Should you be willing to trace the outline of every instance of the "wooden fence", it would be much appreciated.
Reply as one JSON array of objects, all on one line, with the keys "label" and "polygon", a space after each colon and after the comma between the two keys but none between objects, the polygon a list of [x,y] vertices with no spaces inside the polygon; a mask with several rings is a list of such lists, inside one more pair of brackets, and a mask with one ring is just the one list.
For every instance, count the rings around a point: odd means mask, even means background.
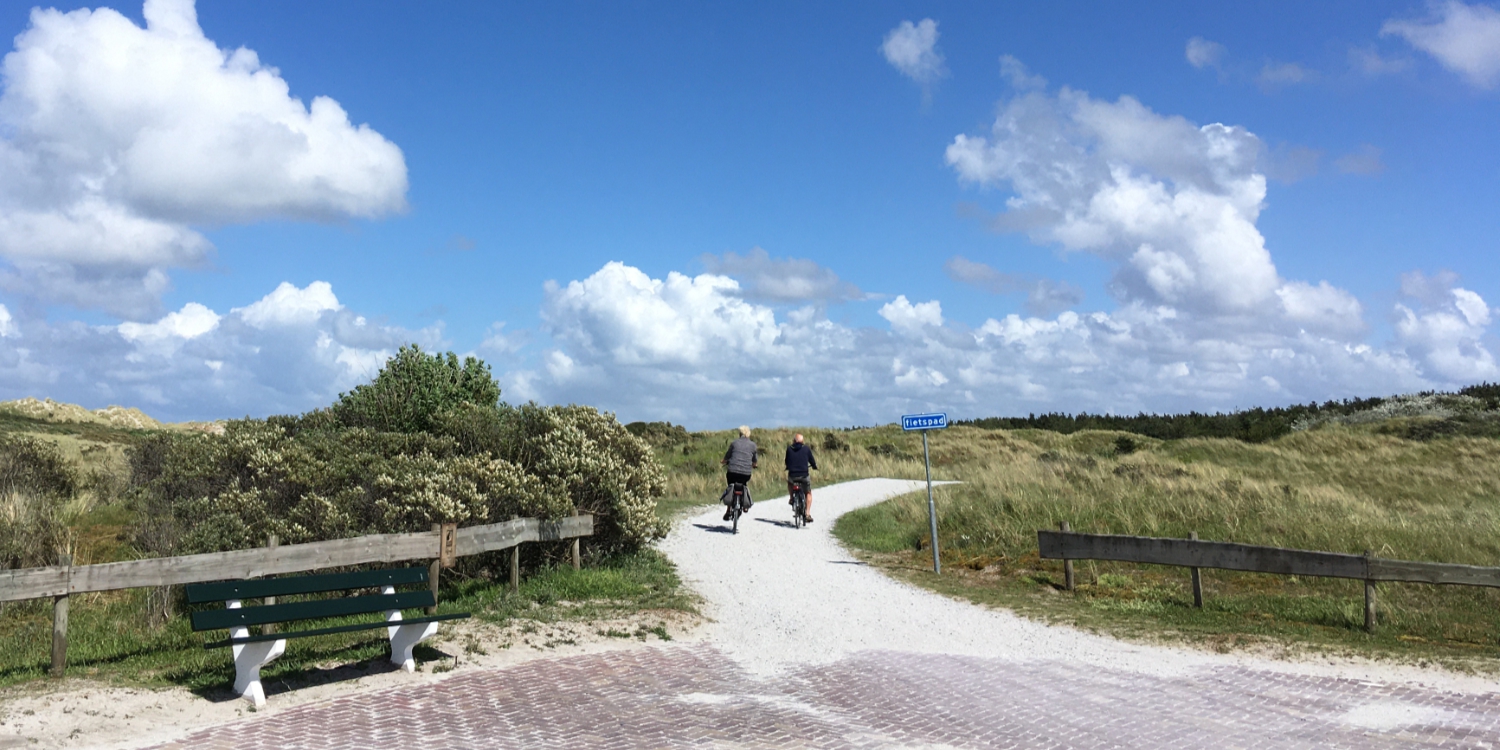
[{"label": "wooden fence", "polygon": [[519,552],[521,543],[572,540],[572,562],[576,569],[580,564],[577,538],[593,534],[593,515],[583,514],[550,521],[526,518],[493,524],[458,528],[450,524],[435,524],[430,532],[373,535],[354,538],[281,546],[274,537],[262,548],[78,566],[72,566],[65,555],[61,565],[40,568],[0,570],[0,602],[47,598],[54,600],[52,673],[59,676],[65,668],[68,598],[70,594],[174,585],[292,573],[347,566],[415,560],[430,560],[430,583],[436,594],[439,568],[452,566],[454,558],[511,548],[510,584],[513,590],[519,587]]},{"label": "wooden fence", "polygon": [[1199,569],[1208,568],[1311,577],[1331,577],[1361,580],[1365,582],[1365,628],[1373,632],[1376,625],[1376,582],[1398,582],[1500,587],[1500,568],[1438,563],[1380,559],[1368,552],[1358,555],[1198,540],[1195,533],[1188,539],[1073,533],[1064,521],[1060,531],[1038,530],[1040,557],[1064,560],[1066,588],[1073,589],[1072,560],[1095,559],[1178,566],[1191,568],[1195,606],[1203,606]]}]

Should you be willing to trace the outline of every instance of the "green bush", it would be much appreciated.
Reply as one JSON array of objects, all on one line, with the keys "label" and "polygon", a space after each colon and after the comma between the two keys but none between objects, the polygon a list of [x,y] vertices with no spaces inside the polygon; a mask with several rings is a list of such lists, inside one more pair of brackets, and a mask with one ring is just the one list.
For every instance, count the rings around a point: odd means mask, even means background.
[{"label": "green bush", "polygon": [[595,532],[589,544],[610,551],[628,550],[665,535],[668,526],[656,516],[656,503],[665,491],[665,471],[646,442],[621,425],[612,415],[587,406],[546,406],[528,405],[488,409],[468,404],[445,413],[439,420],[438,432],[452,439],[466,451],[488,453],[515,463],[571,503],[577,510],[595,515]]},{"label": "green bush", "polygon": [[138,528],[137,543],[158,555],[237,549],[260,545],[273,532],[286,544],[373,534],[418,531],[442,521],[471,525],[505,520],[513,516],[557,517],[569,513],[572,505],[514,464],[485,454],[461,455],[453,439],[426,434],[377,433],[363,428],[290,430],[286,421],[241,420],[228,423],[224,435],[162,435],[151,438],[133,451],[135,463],[146,464],[147,455],[160,454],[152,471],[138,472],[132,494],[144,522]]},{"label": "green bush", "polygon": [[[359,386],[330,408],[302,415],[229,421],[223,435],[162,433],[144,439],[130,451],[132,474],[130,497],[139,518],[134,541],[144,551],[157,556],[247,548],[263,544],[270,533],[289,544],[374,534],[425,530],[435,521],[474,525],[525,517],[555,519],[579,511],[596,515],[596,530],[589,547],[608,552],[634,549],[666,532],[654,509],[665,488],[665,473],[645,442],[630,434],[613,416],[585,406],[497,405],[499,390],[484,363],[470,358],[460,366],[455,355],[435,356],[404,347],[368,386]],[[396,406],[402,394],[416,394],[417,405]]]},{"label": "green bush", "polygon": [[513,409],[507,418],[514,421],[516,435],[506,456],[549,485],[561,488],[579,510],[596,516],[595,543],[611,550],[635,547],[665,535],[669,526],[655,513],[657,500],[665,493],[666,477],[662,466],[646,443],[628,432],[610,413],[602,413],[592,407],[574,405],[546,407],[530,404]]},{"label": "green bush", "polygon": [[475,357],[467,357],[461,362],[452,351],[443,356],[426,354],[416,345],[401,348],[386,364],[371,383],[355,387],[352,392],[341,394],[331,412],[345,427],[361,427],[380,432],[416,433],[431,430],[440,414],[464,403],[493,408],[498,402],[502,391],[493,378],[487,364]]},{"label": "green bush", "polygon": [[56,563],[58,553],[66,550],[69,542],[65,514],[66,506],[78,493],[79,483],[69,463],[54,445],[24,437],[0,437],[0,569],[34,567]]}]

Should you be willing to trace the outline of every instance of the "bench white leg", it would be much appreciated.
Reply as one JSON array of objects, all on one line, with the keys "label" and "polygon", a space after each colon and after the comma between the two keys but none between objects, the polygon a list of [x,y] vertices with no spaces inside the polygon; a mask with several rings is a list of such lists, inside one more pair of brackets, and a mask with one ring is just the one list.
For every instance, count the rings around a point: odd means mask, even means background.
[{"label": "bench white leg", "polygon": [[[285,639],[237,644],[231,646],[236,672],[234,691],[257,708],[264,707],[266,700],[260,678],[260,668],[283,654],[286,643]],[[250,636],[247,627],[230,628],[230,638],[241,638]],[[226,603],[229,609],[241,608],[241,600],[231,600]]]},{"label": "bench white leg", "polygon": [[[406,625],[392,625],[387,627],[391,648],[391,662],[400,666],[404,671],[413,672],[416,667],[412,653],[414,646],[432,636],[437,632],[439,622],[429,622]],[[398,623],[403,619],[400,610],[389,610],[384,613],[388,623]],[[394,593],[394,586],[385,586],[382,593],[390,594]]]}]

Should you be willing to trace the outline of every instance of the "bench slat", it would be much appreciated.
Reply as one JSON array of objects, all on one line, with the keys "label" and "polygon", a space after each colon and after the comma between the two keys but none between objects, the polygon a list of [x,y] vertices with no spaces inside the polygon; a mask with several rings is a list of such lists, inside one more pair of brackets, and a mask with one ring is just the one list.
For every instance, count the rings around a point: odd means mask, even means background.
[{"label": "bench slat", "polygon": [[278,597],[300,594],[397,585],[425,583],[429,580],[426,567],[411,567],[380,570],[310,575],[276,578],[230,581],[189,585],[185,587],[189,604],[273,596]]},{"label": "bench slat", "polygon": [[345,597],[231,609],[222,609],[194,612],[191,618],[194,631],[198,631],[362,614],[372,612],[435,606],[435,597],[429,589],[402,593]]},{"label": "bench slat", "polygon": [[206,650],[243,643],[261,642],[324,635],[345,632],[351,632],[397,625],[416,624],[468,618],[471,613],[454,613],[448,614],[422,617],[392,622],[381,621],[290,632],[254,635],[244,638],[219,641],[203,645]]}]

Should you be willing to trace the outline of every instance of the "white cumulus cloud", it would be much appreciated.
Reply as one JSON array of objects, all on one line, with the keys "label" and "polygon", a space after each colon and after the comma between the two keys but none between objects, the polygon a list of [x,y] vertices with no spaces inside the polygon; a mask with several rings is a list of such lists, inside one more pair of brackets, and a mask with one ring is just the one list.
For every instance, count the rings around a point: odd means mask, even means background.
[{"label": "white cumulus cloud", "polygon": [[195,226],[279,218],[326,220],[344,217],[374,217],[404,210],[407,175],[401,150],[367,125],[355,125],[335,100],[319,95],[308,104],[290,95],[287,82],[248,48],[221,49],[201,32],[192,0],[146,0],[144,28],[110,8],[66,12],[37,8],[0,68],[0,255],[9,265],[0,280],[9,290],[45,301],[100,308],[137,319],[152,313],[167,285],[165,270],[201,265],[213,247]]},{"label": "white cumulus cloud", "polygon": [[1218,67],[1228,52],[1224,45],[1196,36],[1187,41],[1185,52],[1185,58],[1194,68]]},{"label": "white cumulus cloud", "polygon": [[1402,290],[1409,300],[1395,305],[1395,326],[1398,341],[1410,355],[1422,363],[1431,377],[1458,382],[1475,382],[1495,379],[1500,373],[1493,355],[1482,342],[1494,318],[1493,311],[1479,294],[1456,285],[1456,276],[1444,273],[1431,278],[1415,271],[1403,277]]},{"label": "white cumulus cloud", "polygon": [[1431,6],[1433,12],[1424,20],[1394,19],[1386,21],[1381,30],[1381,36],[1398,36],[1417,49],[1431,55],[1444,67],[1462,76],[1477,88],[1493,88],[1500,80],[1500,10],[1485,4],[1467,4],[1458,0],[1448,0]]},{"label": "white cumulus cloud", "polygon": [[889,322],[893,330],[909,336],[921,336],[926,326],[939,327],[944,324],[940,302],[934,300],[913,305],[904,295],[900,295],[894,300],[884,305],[879,309],[878,314]]},{"label": "white cumulus cloud", "polygon": [[159,418],[178,420],[297,413],[331,404],[338,394],[370,379],[401,344],[414,343],[433,349],[443,345],[440,327],[415,330],[379,325],[343,307],[325,282],[314,282],[301,289],[287,282],[260,299],[222,314],[194,301],[149,323],[127,322],[112,326],[93,326],[75,322],[52,323],[38,316],[12,320],[0,317],[0,398],[46,397],[98,407],[114,403],[141,407]]},{"label": "white cumulus cloud", "polygon": [[[858,326],[829,320],[822,308],[806,307],[784,312],[744,300],[730,279],[672,274],[657,280],[630,266],[615,261],[584,280],[550,286],[544,314],[555,344],[532,369],[520,368],[501,374],[509,395],[553,402],[585,402],[618,412],[622,420],[665,419],[701,428],[738,424],[881,424],[913,410],[947,409],[958,417],[1052,410],[1114,412],[1228,409],[1238,405],[1408,391],[1453,385],[1454,368],[1439,370],[1430,356],[1450,341],[1419,331],[1390,349],[1379,349],[1360,342],[1359,303],[1334,286],[1289,282],[1270,297],[1287,307],[1270,327],[1253,320],[1195,316],[1166,306],[1128,302],[1112,312],[1063,312],[1053,317],[1011,315],[987,318],[975,328],[948,318],[939,299],[915,302],[903,294],[876,309],[884,325]],[[1477,331],[1456,300],[1447,311]],[[1474,321],[1482,321],[1476,305],[1465,302]],[[1307,327],[1281,324],[1293,318],[1308,322]],[[1449,322],[1423,318],[1434,330]],[[1435,342],[1418,352],[1419,340]]]},{"label": "white cumulus cloud", "polygon": [[342,309],[328,282],[316,281],[301,289],[288,282],[283,282],[273,291],[261,299],[243,308],[236,308],[232,311],[248,324],[257,328],[264,329],[272,326],[305,325],[317,321],[323,313]]},{"label": "white cumulus cloud", "polygon": [[1025,231],[1037,242],[1094,254],[1115,265],[1111,291],[1122,303],[1166,307],[1200,319],[1238,320],[1237,326],[1347,333],[1364,330],[1362,306],[1351,295],[1324,282],[1314,285],[1280,277],[1257,223],[1266,199],[1267,179],[1261,168],[1273,155],[1255,135],[1241,127],[1215,123],[1199,126],[1181,117],[1158,114],[1128,95],[1114,102],[1096,100],[1085,93],[1064,88],[1056,94],[1029,93],[1005,102],[988,136],[958,135],[945,155],[961,181],[1011,191],[997,226]]},{"label": "white cumulus cloud", "polygon": [[593,356],[621,365],[698,366],[731,351],[749,352],[758,360],[778,352],[779,328],[770,309],[750,304],[739,297],[739,284],[731,278],[707,273],[692,278],[672,271],[665,280],[652,279],[637,268],[613,261],[585,280],[569,282],[565,287],[548,282],[542,317],[548,333]]},{"label": "white cumulus cloud", "polygon": [[909,21],[903,21],[886,35],[880,49],[886,61],[903,74],[925,87],[929,87],[946,74],[943,57],[936,47],[939,36],[936,20],[928,18],[914,24]]}]

